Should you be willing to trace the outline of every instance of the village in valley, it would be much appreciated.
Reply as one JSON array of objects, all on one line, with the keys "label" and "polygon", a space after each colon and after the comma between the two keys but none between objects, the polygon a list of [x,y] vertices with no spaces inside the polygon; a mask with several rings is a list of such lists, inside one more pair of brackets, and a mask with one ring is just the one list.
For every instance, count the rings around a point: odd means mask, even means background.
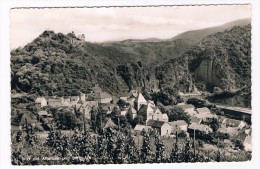
[{"label": "village in valley", "polygon": [[[74,8],[12,9],[12,23],[16,29],[12,29],[14,48],[10,51],[11,59],[10,65],[11,107],[10,131],[11,143],[11,165],[55,165],[88,164],[129,164],[154,163],[234,162],[249,161],[252,157],[252,132],[251,49],[251,5],[210,5],[145,7],[114,8]],[[32,18],[37,22],[47,24],[39,26],[35,35],[34,23],[30,23]],[[211,15],[216,17],[217,22],[210,17],[202,17],[206,9]],[[222,19],[217,13],[225,9],[225,14]],[[243,17],[236,14],[240,10],[244,11]],[[227,20],[226,12],[233,16]],[[20,34],[31,36],[18,38]],[[45,17],[41,18],[46,13],[51,13]],[[193,22],[193,15],[197,17]]]},{"label": "village in valley", "polygon": [[[210,104],[206,101],[204,105],[199,103],[203,100],[200,92],[187,94],[179,93],[180,101],[175,105],[171,105],[165,106],[161,103],[156,103],[152,100],[145,98],[141,91],[135,90],[123,93],[118,97],[113,96],[103,90],[96,84],[89,93],[81,93],[75,96],[39,96],[27,106],[33,111],[24,110],[18,119],[13,120],[12,126],[17,126],[17,131],[13,130],[13,134],[12,138],[18,142],[31,133],[29,144],[33,145],[40,140],[44,145],[44,140],[50,139],[51,133],[62,134],[71,139],[80,133],[83,135],[87,133],[94,137],[100,137],[104,132],[113,130],[118,133],[125,133],[129,134],[134,138],[137,150],[143,146],[145,137],[155,137],[154,142],[161,140],[160,145],[165,149],[165,144],[167,144],[166,149],[174,149],[181,154],[188,146],[191,150],[186,150],[190,155],[189,160],[194,156],[202,155],[205,161],[216,161],[227,160],[227,157],[240,152],[252,152],[251,137],[251,114],[248,110],[231,107],[218,107],[214,104]],[[57,115],[57,111],[64,114],[69,113],[64,119],[57,118],[60,114]],[[178,142],[185,142],[183,150],[178,149]],[[170,157],[172,155],[169,151],[165,158]],[[65,120],[65,125],[60,121]],[[77,122],[74,121],[77,116]]]}]

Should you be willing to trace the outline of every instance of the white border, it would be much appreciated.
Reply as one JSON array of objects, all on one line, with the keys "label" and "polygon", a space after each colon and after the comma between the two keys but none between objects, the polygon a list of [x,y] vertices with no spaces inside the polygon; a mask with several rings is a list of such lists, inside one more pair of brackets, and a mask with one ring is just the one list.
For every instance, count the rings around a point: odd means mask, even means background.
[{"label": "white border", "polygon": [[[69,165],[63,165],[62,168],[75,168],[73,167],[81,168],[85,167],[92,168],[122,168],[138,168],[142,167],[147,169],[152,167],[155,168],[159,167],[170,168],[180,168],[184,169],[193,168],[230,169],[234,168],[239,169],[256,169],[260,168],[260,126],[258,121],[260,120],[260,105],[258,101],[260,94],[260,78],[257,73],[260,72],[260,60],[257,52],[259,48],[260,44],[259,42],[260,38],[259,32],[260,28],[259,24],[260,4],[260,0],[214,0],[216,1],[208,0],[163,0],[138,1],[136,0],[102,0],[89,1],[77,0],[1,0],[1,20],[1,29],[0,68],[0,124],[0,129],[1,133],[0,140],[0,164],[1,168],[15,168],[18,166],[12,166],[10,158],[10,51],[9,12],[11,8],[18,7],[58,7],[81,6],[123,6],[168,5],[202,4],[233,4],[250,3],[252,6],[252,114],[253,142],[253,147],[252,160],[247,162],[241,162],[233,163],[235,162],[226,163],[228,162],[216,163],[197,163],[191,164],[187,163],[177,164],[155,164],[151,165],[149,164],[117,165],[79,165],[75,166]],[[44,168],[56,168],[59,166],[19,166],[22,168],[33,167]]]}]

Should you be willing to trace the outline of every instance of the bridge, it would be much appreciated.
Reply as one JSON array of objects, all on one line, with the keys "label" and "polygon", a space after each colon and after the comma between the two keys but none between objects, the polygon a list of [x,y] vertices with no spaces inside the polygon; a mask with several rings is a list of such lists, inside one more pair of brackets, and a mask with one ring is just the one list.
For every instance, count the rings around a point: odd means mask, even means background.
[{"label": "bridge", "polygon": [[247,114],[250,114],[251,116],[252,112],[251,109],[247,108],[239,107],[228,106],[217,104],[216,105],[217,107],[223,109],[235,111]]},{"label": "bridge", "polygon": [[239,107],[228,106],[224,105],[220,105],[216,104],[217,107],[221,109],[224,113],[224,115],[230,118],[237,119],[237,120],[241,120],[245,121],[249,124],[251,124],[251,116],[252,114],[251,109],[247,108]]}]

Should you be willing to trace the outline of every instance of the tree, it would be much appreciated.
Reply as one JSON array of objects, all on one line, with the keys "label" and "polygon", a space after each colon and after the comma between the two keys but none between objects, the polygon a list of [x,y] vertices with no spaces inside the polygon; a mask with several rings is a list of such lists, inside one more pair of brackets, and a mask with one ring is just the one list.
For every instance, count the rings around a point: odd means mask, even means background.
[{"label": "tree", "polygon": [[191,117],[190,116],[190,114],[189,116],[186,112],[185,113],[183,109],[178,107],[174,107],[174,108],[167,111],[167,112],[169,119],[170,123],[171,121],[182,120],[183,120],[187,122],[188,124]]},{"label": "tree", "polygon": [[206,107],[207,102],[206,101],[206,100],[195,98],[190,98],[187,100],[187,104],[191,104],[195,106],[197,108]]}]

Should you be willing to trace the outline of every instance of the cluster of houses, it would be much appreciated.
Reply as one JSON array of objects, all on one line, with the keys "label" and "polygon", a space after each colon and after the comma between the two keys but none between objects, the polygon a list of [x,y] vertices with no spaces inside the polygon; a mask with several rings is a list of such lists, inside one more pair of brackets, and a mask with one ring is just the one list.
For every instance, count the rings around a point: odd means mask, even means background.
[{"label": "cluster of houses", "polygon": [[[225,118],[220,118],[206,107],[200,108],[196,108],[190,104],[180,103],[174,106],[165,106],[165,110],[178,107],[184,110],[184,112],[191,116],[190,122],[188,123],[183,120],[169,121],[168,115],[157,107],[152,100],[146,100],[142,94],[136,90],[131,90],[130,92],[122,94],[119,99],[127,103],[124,107],[119,109],[122,116],[130,115],[133,120],[137,116],[142,116],[145,122],[145,125],[138,124],[133,128],[137,132],[150,129],[157,130],[161,136],[174,136],[182,132],[188,136],[194,132],[203,132],[207,134],[213,132],[213,130],[209,124],[215,119],[220,125],[218,132],[228,134],[232,138],[236,137],[241,138],[246,150],[251,151],[251,132],[250,128],[244,121]],[[97,107],[105,114],[110,114],[115,107],[119,107],[120,106],[112,102],[113,99],[111,95],[98,89],[87,95],[82,93],[78,96],[64,97],[38,97],[35,101],[35,105],[40,108],[47,106],[64,108],[71,108],[84,114],[86,119],[91,119],[90,113],[93,107]],[[104,126],[116,126],[110,118]],[[43,111],[39,111],[38,114],[47,118],[48,113]]]}]

